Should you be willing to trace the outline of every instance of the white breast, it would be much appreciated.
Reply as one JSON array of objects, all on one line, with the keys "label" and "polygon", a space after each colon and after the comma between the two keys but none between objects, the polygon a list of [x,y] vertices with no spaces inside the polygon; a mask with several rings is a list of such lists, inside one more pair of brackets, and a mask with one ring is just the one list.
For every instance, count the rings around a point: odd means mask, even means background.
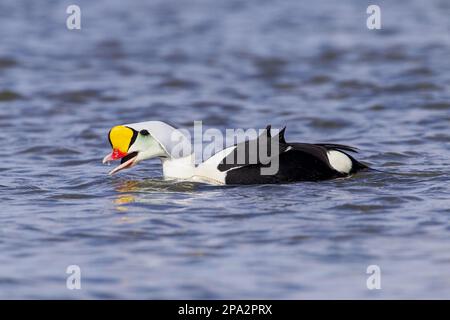
[{"label": "white breast", "polygon": [[194,162],[192,156],[180,158],[161,158],[163,170],[163,174],[165,178],[186,179],[191,178],[194,174]]}]

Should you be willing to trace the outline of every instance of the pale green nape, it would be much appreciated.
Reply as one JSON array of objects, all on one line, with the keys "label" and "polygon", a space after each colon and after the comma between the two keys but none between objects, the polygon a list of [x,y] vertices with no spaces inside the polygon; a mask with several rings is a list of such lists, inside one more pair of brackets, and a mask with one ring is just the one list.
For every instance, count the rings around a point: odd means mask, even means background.
[{"label": "pale green nape", "polygon": [[157,157],[168,157],[167,153],[157,140],[149,134],[150,135],[143,135],[139,133],[136,140],[130,148],[128,152],[130,153],[134,152],[138,152],[138,155],[136,161],[140,161]]}]

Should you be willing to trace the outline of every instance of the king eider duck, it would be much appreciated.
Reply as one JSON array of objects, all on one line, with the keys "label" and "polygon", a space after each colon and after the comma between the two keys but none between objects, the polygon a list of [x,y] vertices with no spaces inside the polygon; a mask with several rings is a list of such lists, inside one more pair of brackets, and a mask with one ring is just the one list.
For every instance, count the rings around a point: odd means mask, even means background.
[{"label": "king eider duck", "polygon": [[[307,143],[287,143],[284,136],[286,127],[275,135],[271,134],[270,125],[256,139],[245,141],[224,149],[196,166],[194,153],[191,153],[191,144],[187,137],[178,130],[161,121],[149,121],[145,122],[115,126],[109,132],[109,140],[113,151],[102,159],[104,163],[120,159],[121,164],[110,171],[111,175],[127,168],[131,168],[143,160],[157,158],[161,160],[164,179],[179,179],[214,184],[228,185],[239,184],[274,184],[305,181],[318,181],[346,177],[369,167],[354,159],[349,153],[357,153],[356,148],[345,145],[328,143],[311,144]],[[258,150],[262,150],[266,146],[266,157],[261,156]]]}]

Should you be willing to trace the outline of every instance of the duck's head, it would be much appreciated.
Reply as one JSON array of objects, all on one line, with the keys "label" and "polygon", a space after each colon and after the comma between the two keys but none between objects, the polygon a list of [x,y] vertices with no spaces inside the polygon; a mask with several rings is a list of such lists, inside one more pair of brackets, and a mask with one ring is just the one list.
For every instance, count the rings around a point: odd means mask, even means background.
[{"label": "duck's head", "polygon": [[103,158],[103,164],[115,160],[120,160],[121,164],[109,172],[110,175],[127,168],[131,168],[141,161],[158,157],[163,159],[166,158],[179,158],[190,152],[190,144],[186,137],[178,130],[163,122],[157,121],[150,121],[116,126],[110,130],[108,136],[113,151]]}]

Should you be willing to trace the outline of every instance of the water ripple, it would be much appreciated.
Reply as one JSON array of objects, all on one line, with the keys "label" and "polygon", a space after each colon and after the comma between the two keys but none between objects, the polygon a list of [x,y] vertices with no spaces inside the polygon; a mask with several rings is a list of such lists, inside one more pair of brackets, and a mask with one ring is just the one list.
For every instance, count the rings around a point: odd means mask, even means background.
[{"label": "water ripple", "polygon": [[[43,0],[31,8],[16,1],[0,1],[1,26],[0,79],[0,120],[2,153],[0,190],[3,209],[0,214],[0,298],[56,298],[79,299],[124,298],[282,299],[315,298],[450,298],[450,226],[449,141],[450,105],[448,65],[449,49],[447,1],[423,3],[413,0],[411,6],[391,1],[383,30],[368,31],[364,22],[358,27],[354,18],[365,12],[357,0],[343,4],[329,1],[169,1],[82,0],[83,28],[80,32],[59,28],[62,10],[55,10],[54,1]],[[300,142],[321,141],[354,145],[362,149],[355,156],[381,172],[369,171],[332,181],[260,186],[211,186],[174,180],[163,180],[159,160],[147,161],[111,177],[100,159],[111,150],[106,134],[113,125],[157,119],[192,130],[193,120],[202,120],[205,128],[260,128],[268,124],[279,127],[287,126],[286,139]],[[366,267],[377,263],[386,274],[386,288],[376,293],[366,289]],[[83,290],[67,290],[64,279],[66,267],[75,264],[82,268]],[[417,16],[426,21],[417,28]],[[19,14],[27,11],[28,20]]]}]

